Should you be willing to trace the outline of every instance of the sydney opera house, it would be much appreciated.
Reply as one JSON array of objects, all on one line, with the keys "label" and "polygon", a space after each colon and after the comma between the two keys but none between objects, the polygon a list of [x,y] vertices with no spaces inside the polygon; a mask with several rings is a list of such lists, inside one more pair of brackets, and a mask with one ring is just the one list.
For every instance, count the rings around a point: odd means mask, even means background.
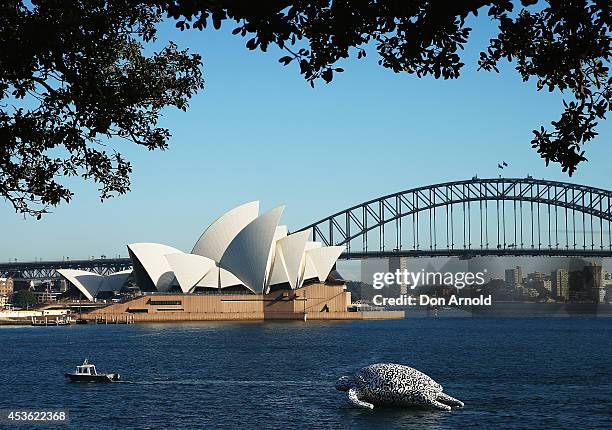
[{"label": "sydney opera house", "polygon": [[105,294],[120,291],[130,278],[142,294],[120,303],[114,303],[83,315],[84,319],[148,321],[295,319],[345,319],[390,317],[379,312],[350,312],[351,298],[343,282],[330,275],[344,246],[323,246],[319,243],[310,241],[308,230],[289,234],[286,226],[279,224],[283,207],[279,207],[259,215],[259,202],[250,202],[230,210],[208,227],[196,242],[189,254],[167,245],[152,243],[134,243],[127,246],[133,269],[104,276],[85,271],[68,269],[57,270],[61,276],[87,299],[93,301]]}]

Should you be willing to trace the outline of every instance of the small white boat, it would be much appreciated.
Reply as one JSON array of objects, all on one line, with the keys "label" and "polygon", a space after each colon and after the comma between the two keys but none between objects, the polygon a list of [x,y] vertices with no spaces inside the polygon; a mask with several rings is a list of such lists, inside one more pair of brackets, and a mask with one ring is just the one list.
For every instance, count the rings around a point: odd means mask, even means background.
[{"label": "small white boat", "polygon": [[65,376],[69,378],[73,382],[115,382],[120,379],[120,375],[116,373],[111,373],[107,374],[101,373],[97,373],[95,366],[96,365],[90,364],[86,358],[82,365],[76,367],[76,371],[73,373],[66,373]]}]

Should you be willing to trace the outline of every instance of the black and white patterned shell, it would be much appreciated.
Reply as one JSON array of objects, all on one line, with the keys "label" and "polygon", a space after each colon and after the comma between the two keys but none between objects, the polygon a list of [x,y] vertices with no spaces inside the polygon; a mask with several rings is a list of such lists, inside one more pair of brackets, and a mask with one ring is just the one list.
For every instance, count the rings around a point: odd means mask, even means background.
[{"label": "black and white patterned shell", "polygon": [[375,406],[429,407],[441,410],[451,410],[451,406],[462,407],[464,403],[442,392],[444,388],[427,375],[413,368],[397,364],[379,363],[362,368],[352,377],[341,377],[335,385],[338,390],[347,392],[349,403],[355,406],[371,409]]}]

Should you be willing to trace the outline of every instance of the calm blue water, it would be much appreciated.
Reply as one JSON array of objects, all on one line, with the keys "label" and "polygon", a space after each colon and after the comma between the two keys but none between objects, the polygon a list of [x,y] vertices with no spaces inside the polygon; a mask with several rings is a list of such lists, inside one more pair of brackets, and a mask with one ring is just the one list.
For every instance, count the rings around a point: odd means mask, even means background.
[{"label": "calm blue water", "polygon": [[[196,428],[259,428],[383,429],[512,428],[517,429],[586,428],[612,428],[612,318],[414,318],[398,321],[244,323],[145,324],[124,326],[20,327],[0,327],[0,408],[69,408],[71,429],[129,428],[142,429],[167,428],[185,429]],[[375,362],[398,362],[420,369],[444,385],[446,392],[466,402],[466,408],[448,413],[412,410],[354,410],[344,406],[343,395],[332,388],[336,377]],[[86,356],[102,371],[118,371],[126,381],[115,384],[82,384],[65,382],[63,373],[72,369]]]}]

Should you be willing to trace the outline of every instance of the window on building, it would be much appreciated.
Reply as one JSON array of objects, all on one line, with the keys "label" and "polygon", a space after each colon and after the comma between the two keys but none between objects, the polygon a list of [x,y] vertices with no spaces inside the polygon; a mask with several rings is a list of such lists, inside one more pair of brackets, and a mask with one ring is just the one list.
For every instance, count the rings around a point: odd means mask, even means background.
[{"label": "window on building", "polygon": [[176,305],[181,305],[183,301],[177,300],[149,300],[147,304],[148,304],[152,306],[157,306]]}]

